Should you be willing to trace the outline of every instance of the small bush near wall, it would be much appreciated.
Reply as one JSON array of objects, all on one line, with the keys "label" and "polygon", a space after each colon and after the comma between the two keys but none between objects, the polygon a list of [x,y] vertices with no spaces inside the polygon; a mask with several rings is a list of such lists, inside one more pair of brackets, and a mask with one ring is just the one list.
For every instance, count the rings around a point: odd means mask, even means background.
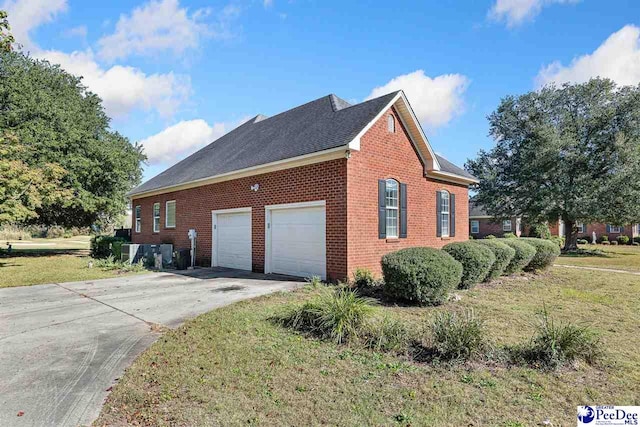
[{"label": "small bush near wall", "polygon": [[490,234],[490,235],[485,236],[485,239],[496,239],[496,236]]},{"label": "small bush near wall", "polygon": [[462,265],[447,253],[438,249],[422,247],[416,247],[401,250],[384,255],[381,262],[384,278],[384,292],[389,297],[412,302],[421,305],[437,305],[443,303],[460,282],[463,272]]},{"label": "small bush near wall", "polygon": [[[90,244],[90,249],[91,257],[98,259],[107,258],[110,256],[115,256],[113,245],[116,245],[116,252],[121,252],[121,244],[127,241],[122,238],[118,237],[114,237],[109,235],[100,235],[92,237]],[[117,256],[116,259],[120,259]]]},{"label": "small bush near wall", "polygon": [[618,236],[617,239],[618,243],[622,245],[626,245],[629,244],[630,239],[629,237],[625,235],[620,235],[622,236]]},{"label": "small bush near wall", "polygon": [[463,274],[459,286],[462,289],[467,289],[484,280],[488,275],[496,259],[491,249],[485,246],[475,242],[455,242],[444,246],[443,250],[450,254],[453,258],[461,263],[463,267]]},{"label": "small bush near wall", "polygon": [[529,244],[535,248],[536,252],[530,263],[525,268],[526,271],[536,271],[545,269],[551,266],[555,260],[560,254],[560,247],[556,244],[549,240],[533,238],[524,238],[527,244]]},{"label": "small bush near wall", "polygon": [[521,272],[532,260],[536,253],[536,249],[531,245],[522,239],[502,239],[501,241],[515,250],[515,255],[505,269],[504,274],[509,275]]},{"label": "small bush near wall", "polygon": [[584,245],[590,243],[585,239],[577,239],[577,244],[579,244]]},{"label": "small bush near wall", "polygon": [[513,233],[505,233],[503,236],[503,238],[517,238],[517,236]]},{"label": "small bush near wall", "polygon": [[492,250],[495,257],[495,261],[491,268],[491,269],[485,280],[493,280],[503,275],[507,267],[515,255],[516,250],[498,240],[479,240],[477,244],[481,244]]},{"label": "small bush near wall", "polygon": [[353,284],[358,288],[368,288],[377,285],[377,282],[373,274],[370,269],[364,268],[356,268],[353,274]]},{"label": "small bush near wall", "polygon": [[601,235],[601,236],[597,238],[597,242],[601,243],[610,241],[609,240],[608,235]]}]

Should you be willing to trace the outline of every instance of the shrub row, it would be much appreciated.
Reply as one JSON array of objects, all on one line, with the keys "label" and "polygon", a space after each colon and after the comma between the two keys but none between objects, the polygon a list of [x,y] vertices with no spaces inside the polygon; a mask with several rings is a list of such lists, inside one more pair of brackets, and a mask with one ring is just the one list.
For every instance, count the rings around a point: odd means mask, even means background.
[{"label": "shrub row", "polygon": [[[445,301],[449,293],[456,288],[467,289],[482,281],[488,281],[504,275],[514,274],[523,270],[535,272],[546,268],[553,264],[560,252],[559,246],[551,241],[534,238],[525,238],[519,239],[508,238],[449,243],[442,250],[420,247],[403,249],[383,256],[381,264],[384,278],[384,291],[388,297],[407,301],[421,305],[438,305]],[[370,286],[374,279],[360,270],[354,276],[356,283],[362,287]]]}]

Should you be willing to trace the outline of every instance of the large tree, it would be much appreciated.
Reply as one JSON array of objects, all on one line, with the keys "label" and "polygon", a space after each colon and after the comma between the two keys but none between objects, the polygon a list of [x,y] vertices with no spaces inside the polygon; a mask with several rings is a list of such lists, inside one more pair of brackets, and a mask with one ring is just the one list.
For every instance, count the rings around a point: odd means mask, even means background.
[{"label": "large tree", "polygon": [[565,225],[565,250],[576,249],[577,232],[576,223],[604,222],[619,225],[640,221],[640,87],[618,87],[612,80],[597,78],[582,84],[556,86],[552,85],[520,96],[509,96],[503,99],[496,111],[489,116],[490,134],[496,141],[495,147],[489,151],[481,151],[476,159],[467,162],[466,168],[481,180],[477,187],[477,201],[496,217],[524,216],[529,223],[563,220]]},{"label": "large tree", "polygon": [[[26,214],[34,222],[67,226],[86,226],[102,221],[107,222],[123,214],[126,204],[125,193],[141,181],[141,162],[145,160],[141,147],[131,144],[128,139],[110,129],[109,120],[104,111],[99,97],[86,89],[80,78],[69,74],[56,65],[32,58],[20,52],[0,50],[0,135],[11,135],[24,149],[13,151],[10,160],[26,167],[25,171],[53,171],[59,183],[56,189],[70,193],[73,197],[48,197],[49,190],[41,192],[38,203],[27,203],[36,215]],[[24,210],[21,216],[4,215],[5,221],[20,222],[26,219]],[[41,188],[31,183],[28,191],[34,192]]]}]

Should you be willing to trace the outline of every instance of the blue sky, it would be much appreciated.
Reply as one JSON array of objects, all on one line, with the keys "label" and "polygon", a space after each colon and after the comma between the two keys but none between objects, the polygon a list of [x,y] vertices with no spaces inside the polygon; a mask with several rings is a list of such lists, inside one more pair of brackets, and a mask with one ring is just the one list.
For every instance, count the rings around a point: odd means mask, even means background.
[{"label": "blue sky", "polygon": [[404,89],[435,150],[459,165],[482,149],[491,147],[486,118],[503,96],[531,91],[548,82],[583,81],[598,75],[610,77],[622,84],[640,84],[640,5],[639,1],[515,0],[407,2],[380,2],[374,7],[363,2],[289,0],[223,1],[154,0],[150,1],[0,0],[0,8],[8,10],[15,37],[32,55],[59,63],[68,71],[84,76],[87,86],[103,98],[114,128],[132,140],[143,142],[151,163],[144,168],[147,179],[259,112],[269,116],[332,92],[353,103],[399,88]]}]

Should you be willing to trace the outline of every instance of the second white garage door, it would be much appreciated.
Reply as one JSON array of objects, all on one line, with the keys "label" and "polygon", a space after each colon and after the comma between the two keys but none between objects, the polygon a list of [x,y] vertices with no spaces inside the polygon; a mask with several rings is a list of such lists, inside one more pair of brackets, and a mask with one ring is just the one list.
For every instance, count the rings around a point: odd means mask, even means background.
[{"label": "second white garage door", "polygon": [[324,203],[318,202],[317,205],[292,205],[288,207],[267,207],[268,236],[267,241],[267,268],[268,272],[304,277],[319,276],[326,280],[326,220]]},{"label": "second white garage door", "polygon": [[238,210],[234,211],[213,211],[213,248],[212,265],[216,266],[247,270],[252,270],[251,220],[251,212],[246,210]]}]

